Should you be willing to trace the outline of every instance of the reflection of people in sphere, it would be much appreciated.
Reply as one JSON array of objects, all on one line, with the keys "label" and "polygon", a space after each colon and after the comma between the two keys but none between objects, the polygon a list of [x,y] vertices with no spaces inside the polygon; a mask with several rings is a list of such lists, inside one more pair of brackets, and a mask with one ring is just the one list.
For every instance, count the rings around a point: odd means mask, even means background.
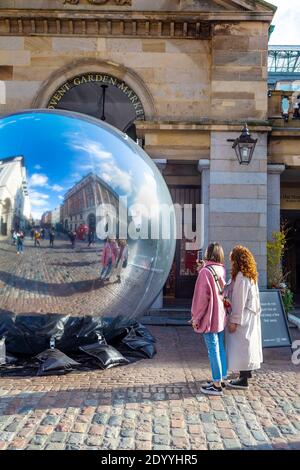
[{"label": "reflection of people in sphere", "polygon": [[17,231],[16,236],[17,254],[22,253],[23,253],[23,247],[24,233],[21,231]]},{"label": "reflection of people in sphere", "polygon": [[118,243],[119,247],[119,251],[116,263],[115,273],[117,277],[118,282],[122,281],[121,280],[121,275],[122,269],[126,268],[128,264],[128,248],[127,241],[125,240],[119,240]]},{"label": "reflection of people in sphere", "polygon": [[103,248],[101,264],[102,264],[102,269],[100,273],[100,279],[109,281],[110,277],[110,274],[115,265],[118,255],[118,248],[116,242],[112,239],[108,237]]},{"label": "reflection of people in sphere", "polygon": [[88,247],[90,247],[92,243],[93,244],[95,240],[95,233],[91,230],[90,232],[89,230],[88,237]]},{"label": "reflection of people in sphere", "polygon": [[40,247],[40,240],[41,236],[39,231],[36,230],[34,234],[34,245],[35,247],[38,246]]},{"label": "reflection of people in sphere", "polygon": [[16,243],[16,234],[17,234],[16,230],[12,229],[11,232],[12,240],[12,244],[15,245]]},{"label": "reflection of people in sphere", "polygon": [[55,247],[54,246],[55,233],[53,229],[51,229],[49,233],[49,243],[51,247]]},{"label": "reflection of people in sphere", "polygon": [[74,248],[75,248],[75,243],[76,237],[77,235],[75,231],[74,232],[72,231],[69,232],[69,236],[71,243],[71,247]]}]

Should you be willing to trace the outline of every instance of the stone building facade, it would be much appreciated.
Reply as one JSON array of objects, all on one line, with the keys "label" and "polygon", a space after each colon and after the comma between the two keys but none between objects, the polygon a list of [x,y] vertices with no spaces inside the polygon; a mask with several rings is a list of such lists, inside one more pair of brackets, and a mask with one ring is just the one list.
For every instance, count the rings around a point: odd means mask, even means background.
[{"label": "stone building facade", "polygon": [[31,209],[27,185],[26,172],[24,164],[24,158],[21,156],[17,156],[13,157],[10,157],[0,160],[0,237],[10,235],[12,229],[18,229],[25,230],[30,223],[31,213]]},{"label": "stone building facade", "polygon": [[[283,122],[276,96],[268,96],[267,77],[268,30],[276,8],[262,0],[154,0],[150,2],[143,0],[2,0],[0,8],[0,113],[4,114],[26,108],[50,107],[79,110],[101,118],[105,91],[108,99],[106,120],[138,139],[146,151],[158,164],[176,202],[202,202],[205,206],[205,243],[218,239],[224,246],[227,258],[233,244],[243,243],[253,251],[259,265],[261,285],[266,286],[266,243],[273,230],[278,230],[280,222],[280,181],[287,164],[293,171],[292,179],[297,180],[297,169],[300,165],[299,132],[294,125]],[[195,274],[187,266],[191,257],[178,246],[171,278],[167,286],[167,294],[178,298],[191,296]],[[238,138],[245,120],[258,143],[250,166],[240,166],[228,139]],[[98,106],[94,107],[96,95],[100,96]],[[275,119],[270,121],[270,105]]]},{"label": "stone building facade", "polygon": [[119,202],[119,197],[98,175],[90,173],[84,177],[70,188],[64,197],[64,201],[62,205],[61,218],[62,227],[66,231],[77,231],[80,225],[85,225],[89,231],[96,233],[96,228],[97,220],[99,220],[98,208],[104,203],[107,207],[115,208],[117,213]]}]

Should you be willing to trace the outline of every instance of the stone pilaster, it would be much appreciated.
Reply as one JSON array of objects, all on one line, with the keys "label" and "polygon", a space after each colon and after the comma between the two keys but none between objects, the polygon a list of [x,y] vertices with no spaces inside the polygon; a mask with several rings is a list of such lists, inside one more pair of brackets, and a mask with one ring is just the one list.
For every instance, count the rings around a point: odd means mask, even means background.
[{"label": "stone pilaster", "polygon": [[268,164],[267,185],[267,236],[268,240],[272,240],[272,232],[280,230],[280,177],[285,169],[285,165],[279,164]]},{"label": "stone pilaster", "polygon": [[252,162],[247,166],[241,166],[238,162],[231,143],[226,140],[238,138],[237,133],[211,132],[210,186],[210,193],[209,210],[210,214],[209,241],[219,241],[224,247],[227,265],[229,267],[228,257],[231,250],[237,243],[247,246],[252,252],[256,259],[260,273],[260,286],[266,286],[266,253],[267,231],[267,135],[262,133],[257,135],[253,133],[253,138],[258,138],[258,143],[255,150]]},{"label": "stone pilaster", "polygon": [[201,159],[198,163],[198,170],[201,175],[201,202],[204,206],[204,250],[208,246],[209,240],[209,211],[210,189],[210,161],[207,159]]},{"label": "stone pilaster", "polygon": [[[151,307],[151,309],[161,309],[163,306],[163,289],[162,289],[155,300]],[[153,159],[154,163],[156,164],[158,168],[161,173],[165,169],[167,164],[167,160],[163,159]]]}]

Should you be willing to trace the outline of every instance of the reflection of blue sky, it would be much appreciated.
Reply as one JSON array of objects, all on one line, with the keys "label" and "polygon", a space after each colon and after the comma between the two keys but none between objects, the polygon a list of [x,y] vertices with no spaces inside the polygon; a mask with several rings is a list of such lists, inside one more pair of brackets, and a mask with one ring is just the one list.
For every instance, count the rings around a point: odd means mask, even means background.
[{"label": "reflection of blue sky", "polygon": [[44,211],[53,209],[62,203],[64,194],[77,182],[89,173],[94,172],[110,185],[114,191],[121,195],[127,195],[129,205],[142,197],[144,203],[155,203],[155,195],[156,185],[155,180],[146,169],[143,158],[138,158],[127,141],[113,131],[110,132],[108,127],[103,128],[92,124],[86,120],[76,119],[60,114],[31,112],[5,118],[0,121],[0,158],[21,155],[25,156],[25,162],[33,217],[39,218]]}]

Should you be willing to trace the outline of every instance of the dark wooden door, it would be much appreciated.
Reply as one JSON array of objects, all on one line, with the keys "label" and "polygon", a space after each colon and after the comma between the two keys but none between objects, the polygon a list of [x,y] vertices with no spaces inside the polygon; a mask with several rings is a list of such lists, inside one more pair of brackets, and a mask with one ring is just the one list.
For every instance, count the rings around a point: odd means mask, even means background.
[{"label": "dark wooden door", "polygon": [[[175,256],[175,297],[188,299],[192,298],[197,277],[196,265],[197,251],[186,251],[186,242],[189,241],[184,238],[183,227],[177,227],[177,229],[182,234],[182,238],[177,240]],[[193,225],[195,223],[196,204],[200,204],[201,195],[199,186],[169,186],[170,191],[174,205],[176,203],[181,205],[183,211],[184,204],[192,204],[193,208]],[[184,216],[182,211],[182,223],[184,223]]]}]

